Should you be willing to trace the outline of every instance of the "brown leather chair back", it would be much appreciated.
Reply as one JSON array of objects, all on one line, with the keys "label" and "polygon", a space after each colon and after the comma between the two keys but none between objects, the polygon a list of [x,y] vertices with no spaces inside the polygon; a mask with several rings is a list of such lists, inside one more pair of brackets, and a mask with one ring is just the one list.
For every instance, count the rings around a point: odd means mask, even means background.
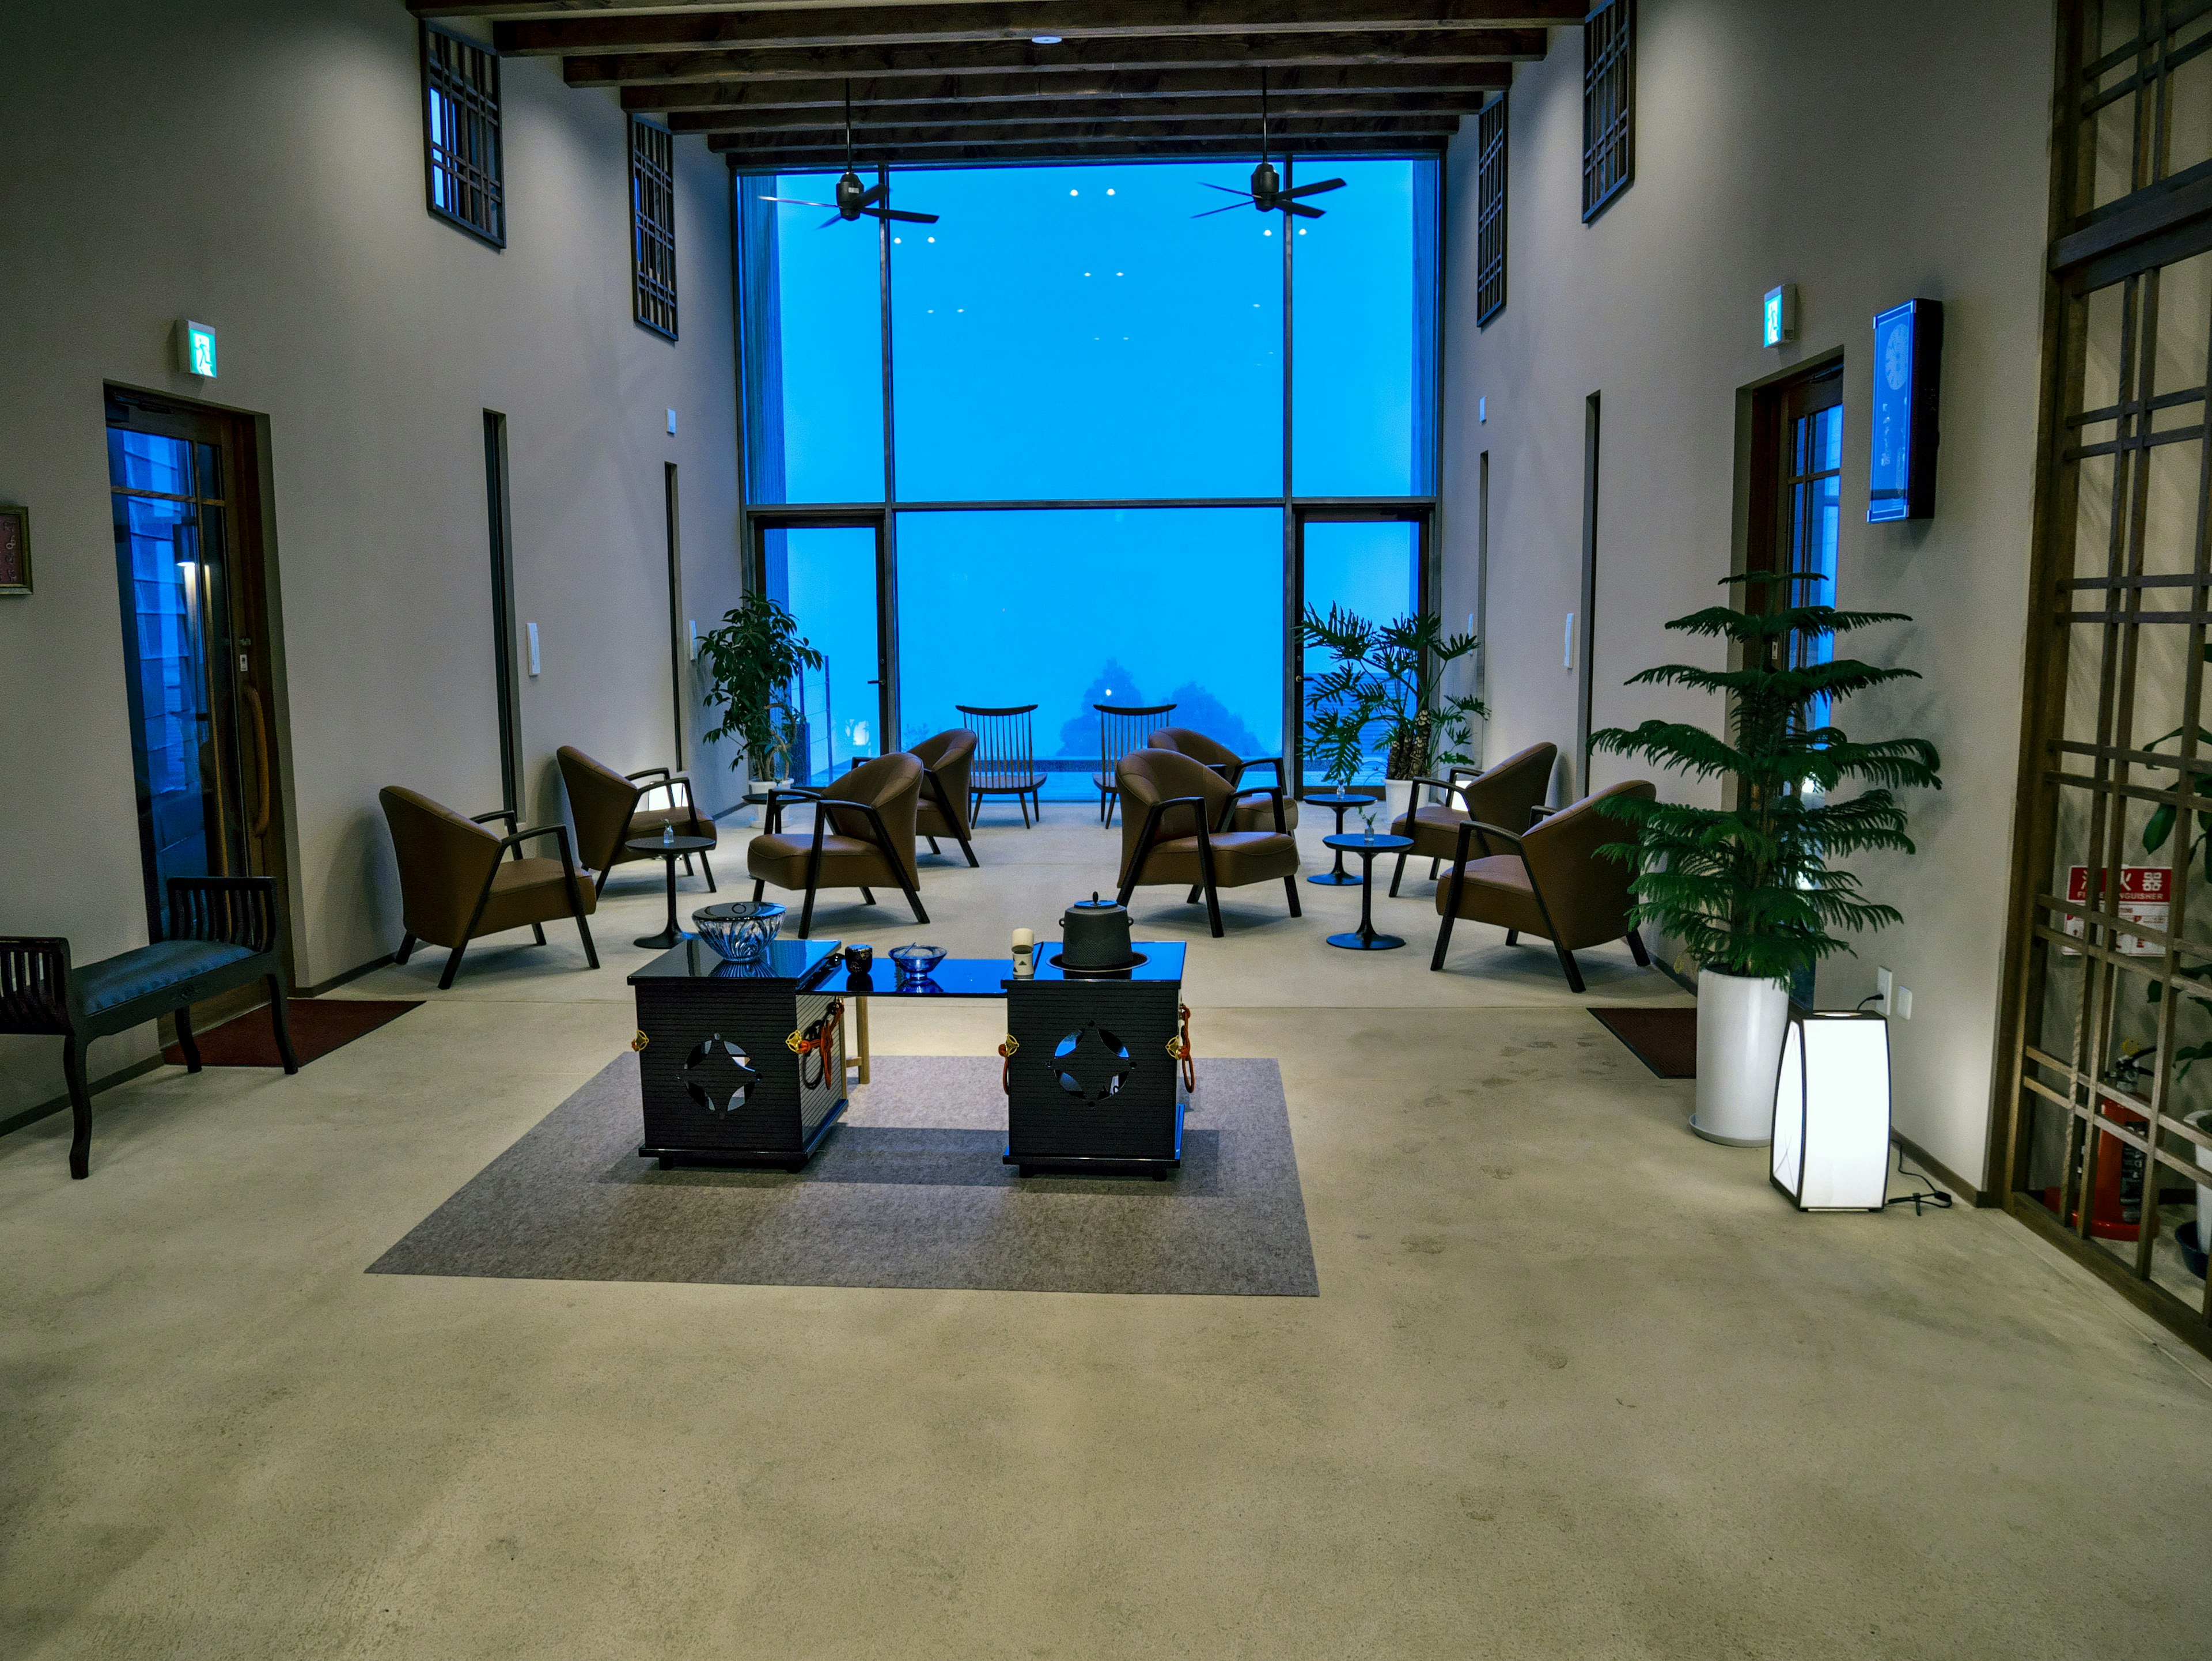
[{"label": "brown leather chair back", "polygon": [[1605,845],[1635,842],[1635,827],[1600,812],[1598,804],[1617,796],[1656,800],[1656,788],[1647,781],[1631,781],[1612,786],[1551,815],[1526,834],[1522,850],[1550,916],[1559,944],[1571,951],[1618,939],[1628,934],[1633,868],[1627,862],[1597,853]]},{"label": "brown leather chair back", "polygon": [[[1532,810],[1546,801],[1557,755],[1557,745],[1545,741],[1528,747],[1496,764],[1464,786],[1463,797],[1471,818],[1519,834],[1529,827]],[[1449,799],[1446,804],[1457,808],[1460,796]]]},{"label": "brown leather chair back", "polygon": [[1180,753],[1192,757],[1211,768],[1218,769],[1233,784],[1242,770],[1243,759],[1225,746],[1196,730],[1169,726],[1154,731],[1148,739],[1151,747]]},{"label": "brown leather chair back", "polygon": [[379,794],[392,836],[400,879],[405,931],[425,940],[450,944],[461,941],[491,870],[501,855],[500,838],[491,831],[422,795],[403,788],[387,786]]},{"label": "brown leather chair back", "polygon": [[641,792],[639,786],[572,746],[562,746],[556,753],[577,836],[575,855],[580,866],[603,876],[621,854],[620,844]]},{"label": "brown leather chair back", "polygon": [[[1178,751],[1149,748],[1128,751],[1117,765],[1116,775],[1123,810],[1121,869],[1125,876],[1139,850],[1145,826],[1155,805],[1180,798],[1199,797],[1205,801],[1205,822],[1209,832],[1219,824],[1223,808],[1233,793],[1233,787],[1204,763]],[[1198,828],[1188,808],[1176,808],[1163,815],[1155,838],[1161,842],[1195,836]]]},{"label": "brown leather chair back", "polygon": [[972,771],[980,736],[970,729],[957,728],[943,732],[909,747],[909,752],[938,777],[945,801],[963,828],[966,827]]},{"label": "brown leather chair back", "polygon": [[[821,789],[826,804],[842,801],[865,803],[878,809],[893,853],[905,870],[909,883],[919,886],[919,876],[915,857],[915,819],[924,764],[911,752],[894,752],[868,760]],[[866,816],[856,813],[840,813],[830,805],[831,827],[838,835],[872,842],[876,832]]]}]

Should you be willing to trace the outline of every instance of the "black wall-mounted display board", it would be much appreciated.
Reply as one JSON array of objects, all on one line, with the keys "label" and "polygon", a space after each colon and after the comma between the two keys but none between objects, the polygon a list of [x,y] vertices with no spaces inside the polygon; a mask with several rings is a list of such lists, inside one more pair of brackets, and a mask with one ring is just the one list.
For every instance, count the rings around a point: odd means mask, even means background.
[{"label": "black wall-mounted display board", "polygon": [[1915,298],[1874,318],[1875,342],[1868,522],[1932,519],[1934,513],[1943,309],[1940,301]]}]

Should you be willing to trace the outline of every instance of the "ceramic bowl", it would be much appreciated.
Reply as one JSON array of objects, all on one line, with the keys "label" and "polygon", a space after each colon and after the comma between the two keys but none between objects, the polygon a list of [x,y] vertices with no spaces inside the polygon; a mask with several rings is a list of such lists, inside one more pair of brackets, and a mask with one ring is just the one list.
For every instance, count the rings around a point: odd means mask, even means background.
[{"label": "ceramic bowl", "polygon": [[893,948],[888,954],[899,970],[902,978],[911,981],[925,980],[948,954],[946,949],[931,946],[911,944]]},{"label": "ceramic bowl", "polygon": [[767,955],[769,945],[778,934],[787,908],[775,902],[737,901],[705,907],[692,913],[693,929],[725,960],[734,963],[758,962]]}]

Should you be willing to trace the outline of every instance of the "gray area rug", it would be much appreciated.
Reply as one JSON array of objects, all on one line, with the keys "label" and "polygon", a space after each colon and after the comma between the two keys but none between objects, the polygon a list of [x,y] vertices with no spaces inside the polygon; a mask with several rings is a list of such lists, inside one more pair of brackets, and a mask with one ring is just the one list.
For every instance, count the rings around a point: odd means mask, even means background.
[{"label": "gray area rug", "polygon": [[1279,1071],[1273,1059],[1200,1059],[1181,1171],[1173,1177],[1082,1176],[1019,1177],[1003,1164],[1006,1115],[996,1057],[878,1056],[840,1124],[802,1173],[659,1167],[635,1154],[641,1132],[635,1057],[625,1053],[524,1135],[371,1266],[369,1273],[506,1278],[1139,1293],[1317,1296],[1318,1287]]}]

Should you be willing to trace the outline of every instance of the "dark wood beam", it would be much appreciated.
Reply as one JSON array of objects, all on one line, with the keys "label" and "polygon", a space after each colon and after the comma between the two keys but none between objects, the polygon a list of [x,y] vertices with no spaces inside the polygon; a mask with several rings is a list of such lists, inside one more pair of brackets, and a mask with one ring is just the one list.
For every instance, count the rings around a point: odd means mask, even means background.
[{"label": "dark wood beam", "polygon": [[[1153,162],[1219,161],[1249,166],[1255,155],[1251,146],[1219,139],[1133,140],[1121,139],[1054,140],[1048,143],[944,146],[906,155],[884,155],[879,158],[902,167],[991,166],[1016,162],[1087,164],[1120,161]],[[709,148],[724,153],[734,171],[766,173],[839,172],[844,161],[842,150],[768,149],[728,137],[710,137]],[[1311,167],[1327,167],[1328,158],[1359,155],[1401,157],[1441,155],[1444,140],[1388,135],[1304,141],[1298,147],[1300,177],[1310,177]],[[859,163],[865,174],[878,166],[878,155],[862,153]],[[904,204],[927,210],[924,202]]]},{"label": "dark wood beam", "polygon": [[[940,148],[989,147],[996,143],[1050,144],[1147,140],[1176,143],[1190,139],[1190,129],[1176,122],[1130,121],[1030,129],[953,126],[872,128],[854,148],[861,155],[890,155],[909,160],[915,152]],[[1444,143],[1458,130],[1456,116],[1346,116],[1285,124],[1292,130],[1275,136],[1271,145],[1279,154],[1334,138],[1393,137]],[[714,149],[751,144],[782,151],[817,150],[842,158],[846,141],[842,129],[825,128],[715,137]],[[1259,146],[1256,133],[1224,133],[1221,141],[1256,156]]]},{"label": "dark wood beam", "polygon": [[[1002,129],[1091,123],[1162,122],[1235,125],[1258,143],[1261,107],[1257,98],[1201,100],[1098,99],[1013,104],[939,104],[856,107],[853,125],[859,134],[904,126],[962,126]],[[1293,108],[1271,106],[1272,125],[1346,116],[1425,115],[1449,118],[1448,125],[1480,109],[1488,94],[1477,92],[1435,94],[1368,94],[1305,100]],[[750,131],[767,133],[823,128],[825,111],[812,109],[678,112],[667,118],[671,130],[678,132]]]},{"label": "dark wood beam", "polygon": [[[1176,70],[1133,74],[1088,73],[1042,76],[899,76],[854,81],[830,80],[684,82],[622,88],[622,107],[633,112],[842,109],[848,85],[855,108],[954,103],[1018,105],[1079,99],[1254,99],[1254,79],[1249,75]],[[1473,96],[1479,100],[1510,84],[1511,66],[1501,63],[1397,66],[1333,65],[1285,70],[1270,79],[1270,96],[1284,100],[1285,114],[1312,100],[1369,94]]]},{"label": "dark wood beam", "polygon": [[1587,0],[1286,0],[1271,6],[1243,0],[964,0],[959,3],[736,10],[694,7],[684,11],[538,19],[495,24],[495,42],[502,56],[544,55],[652,49],[786,50],[860,46],[918,46],[1056,37],[1063,42],[1101,38],[1389,32],[1450,32],[1581,23]]},{"label": "dark wood beam", "polygon": [[1543,30],[1474,30],[1424,33],[1237,35],[1074,40],[1044,47],[1023,40],[921,46],[869,46],[753,51],[641,52],[564,58],[563,75],[570,86],[645,85],[714,79],[732,82],[1021,74],[1049,75],[1209,70],[1242,76],[1249,87],[1260,69],[1285,70],[1334,66],[1413,67],[1541,60],[1548,37]]}]

